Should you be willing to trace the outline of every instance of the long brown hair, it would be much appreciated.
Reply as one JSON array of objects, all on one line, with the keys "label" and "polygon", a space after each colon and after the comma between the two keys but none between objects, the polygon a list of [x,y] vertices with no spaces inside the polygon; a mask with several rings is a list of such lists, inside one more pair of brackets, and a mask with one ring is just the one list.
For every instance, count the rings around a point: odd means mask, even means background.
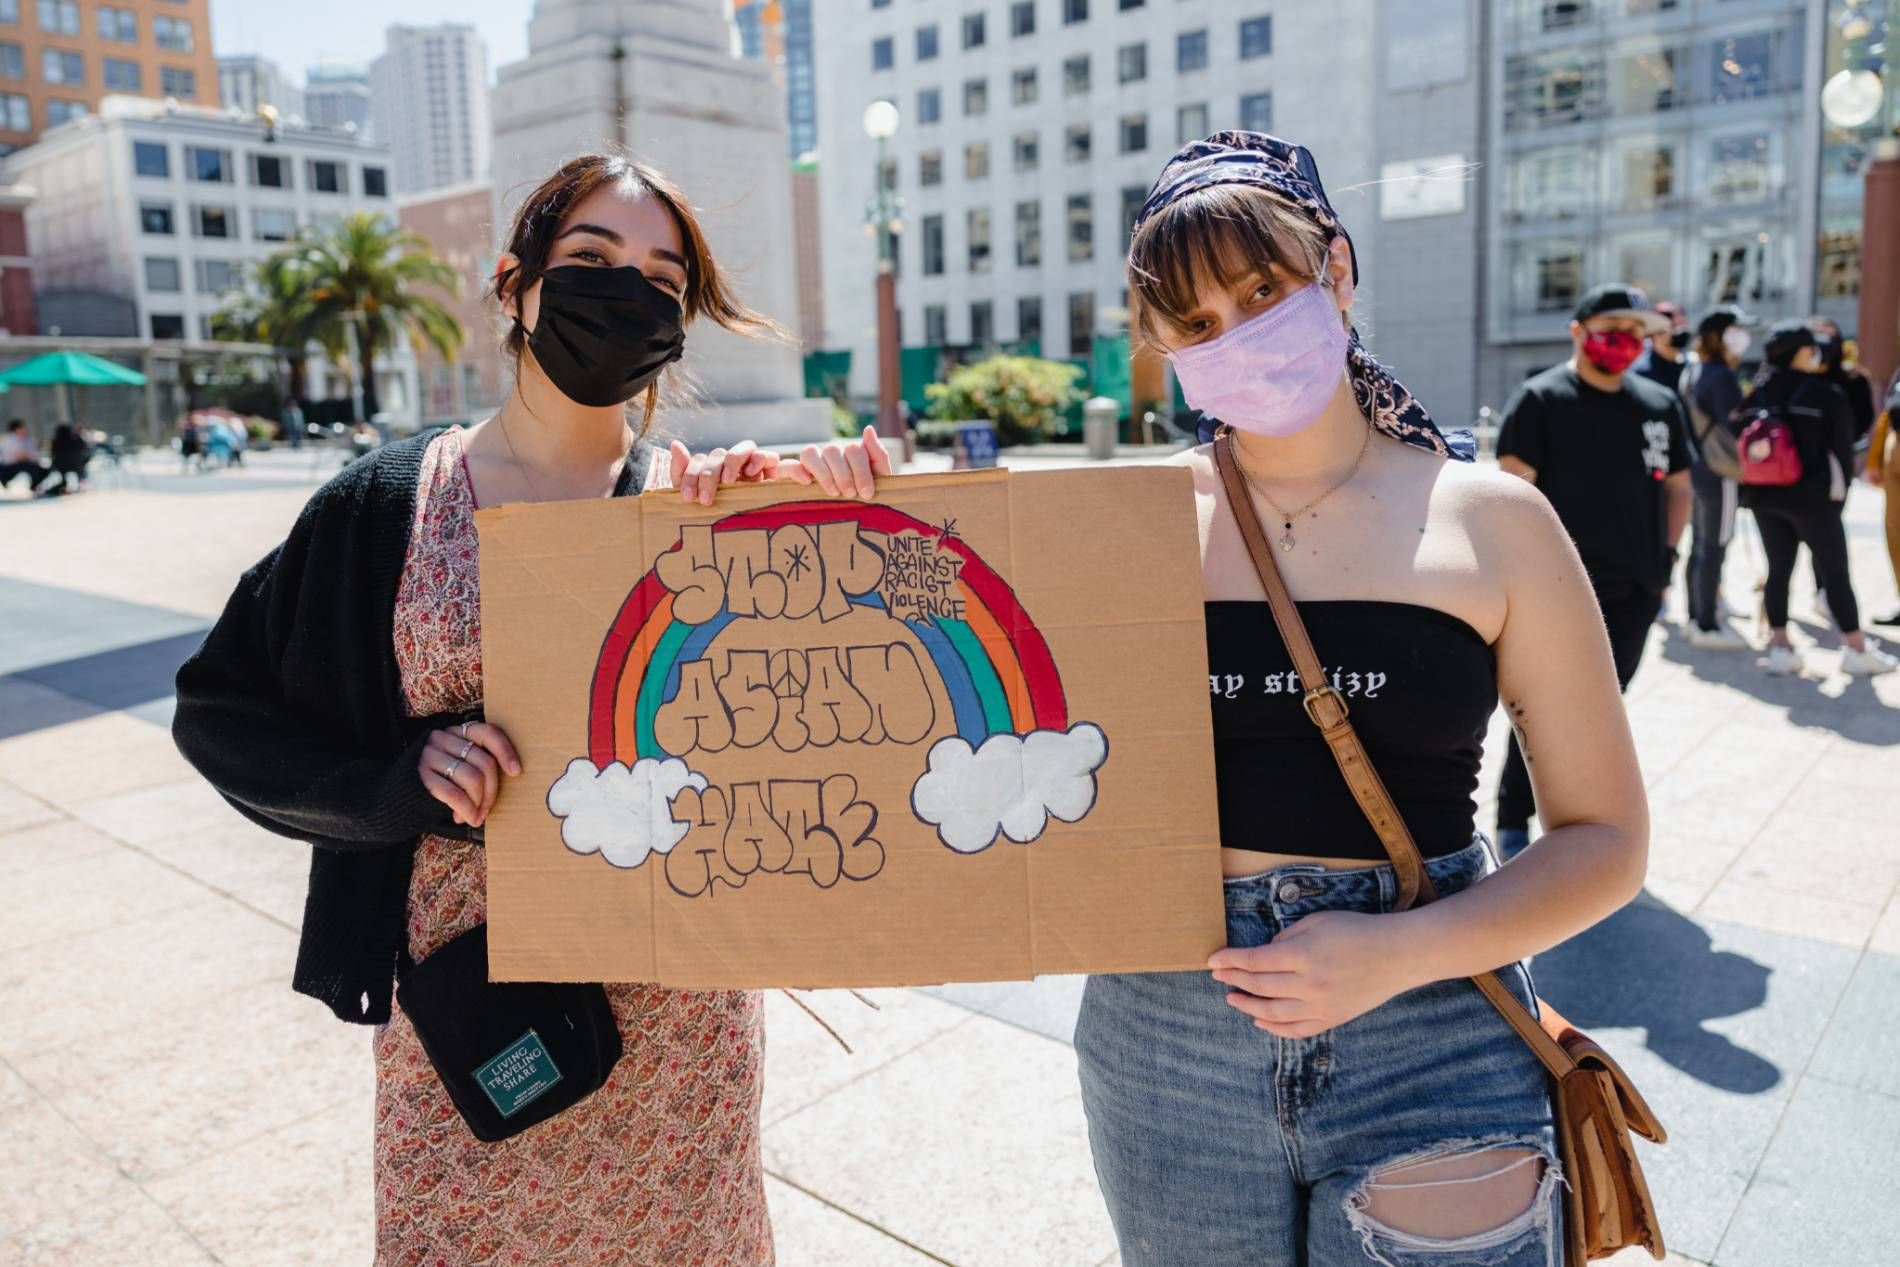
[{"label": "long brown hair", "polygon": [[1228,291],[1271,266],[1276,277],[1292,276],[1308,282],[1318,278],[1326,262],[1327,231],[1289,202],[1258,186],[1228,184],[1207,186],[1164,206],[1145,222],[1131,243],[1128,265],[1134,333],[1141,344],[1154,351],[1165,351],[1163,328],[1179,340],[1191,334],[1186,318],[1197,306],[1200,286],[1210,280]]},{"label": "long brown hair", "polygon": [[[497,271],[488,292],[498,304],[507,296],[520,297],[545,272],[559,228],[571,209],[600,188],[617,185],[651,196],[669,212],[679,230],[686,262],[686,279],[681,301],[685,325],[703,316],[736,333],[767,338],[784,337],[776,323],[741,304],[719,273],[697,217],[682,191],[659,171],[622,153],[590,153],[568,160],[524,199],[514,216],[504,249],[516,258],[516,265]],[[650,426],[664,385],[670,397],[680,394],[676,365],[670,367],[644,393],[640,434]],[[517,315],[502,338],[502,350],[515,366],[518,380],[520,359],[527,347],[528,333]]]}]

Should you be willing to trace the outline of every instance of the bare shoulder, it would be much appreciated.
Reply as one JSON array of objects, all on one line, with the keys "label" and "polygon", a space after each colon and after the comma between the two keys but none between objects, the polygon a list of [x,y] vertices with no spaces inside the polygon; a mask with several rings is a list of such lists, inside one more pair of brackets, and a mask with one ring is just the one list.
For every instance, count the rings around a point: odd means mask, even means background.
[{"label": "bare shoulder", "polygon": [[1517,532],[1561,529],[1548,499],[1530,482],[1490,464],[1439,460],[1421,453],[1426,460],[1440,463],[1433,504],[1467,522],[1475,540],[1484,540]]},{"label": "bare shoulder", "polygon": [[1206,492],[1219,483],[1218,471],[1213,456],[1213,445],[1193,446],[1182,450],[1165,459],[1164,465],[1188,468],[1192,473],[1197,492]]}]

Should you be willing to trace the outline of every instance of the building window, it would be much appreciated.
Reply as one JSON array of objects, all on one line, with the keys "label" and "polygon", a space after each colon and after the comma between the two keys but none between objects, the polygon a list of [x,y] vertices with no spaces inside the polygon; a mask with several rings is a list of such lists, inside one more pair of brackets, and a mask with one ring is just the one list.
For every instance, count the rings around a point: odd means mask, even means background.
[{"label": "building window", "polygon": [[1124,241],[1131,240],[1135,222],[1146,199],[1147,189],[1143,186],[1125,186],[1121,191],[1121,223]]},{"label": "building window", "polygon": [[1624,235],[1613,244],[1613,260],[1614,276],[1652,295],[1677,294],[1674,264],[1674,233],[1664,232],[1641,232]]},{"label": "building window", "polygon": [[1576,217],[1592,197],[1586,186],[1586,164],[1583,150],[1567,146],[1534,151],[1515,159],[1509,169],[1507,218],[1517,221]]},{"label": "building window", "polygon": [[1039,90],[1037,70],[1034,66],[1015,70],[1012,74],[1012,103],[1018,105],[1030,104],[1037,100]]},{"label": "building window", "polygon": [[235,237],[235,214],[230,208],[215,206],[195,206],[194,211],[195,237],[211,239],[225,239]]},{"label": "building window", "polygon": [[1039,133],[1032,131],[1017,134],[1013,140],[1013,167],[1018,172],[1034,171],[1039,165]]},{"label": "building window", "polygon": [[74,85],[82,85],[85,81],[85,68],[83,56],[76,52],[47,48],[42,51],[43,76],[47,83]]},{"label": "building window", "polygon": [[167,98],[193,99],[196,95],[196,86],[195,71],[170,67],[160,67],[161,91]]},{"label": "building window", "polygon": [[923,218],[921,238],[922,260],[922,273],[927,276],[943,275],[945,264],[944,237],[944,224],[942,215],[930,215]]},{"label": "building window", "polygon": [[1711,42],[1708,47],[1711,76],[1708,99],[1713,105],[1764,97],[1783,90],[1774,69],[1774,36],[1768,32],[1757,32],[1721,38]]},{"label": "building window", "polygon": [[1615,203],[1619,210],[1630,212],[1654,211],[1668,205],[1676,193],[1675,150],[1672,144],[1644,141],[1622,147],[1615,156],[1621,194]]},{"label": "building window", "polygon": [[76,0],[38,0],[38,25],[41,31],[50,34],[78,35],[80,31],[79,7]]},{"label": "building window", "polygon": [[1515,55],[1507,59],[1505,73],[1504,114],[1507,131],[1566,123],[1599,116],[1603,109],[1604,89],[1602,59],[1568,51],[1534,55]]},{"label": "building window", "polygon": [[874,10],[887,8],[891,5],[891,0],[870,0],[870,7]]},{"label": "building window", "polygon": [[364,195],[370,197],[387,197],[387,179],[386,168],[365,165],[362,170]]},{"label": "building window", "polygon": [[1147,116],[1144,114],[1124,115],[1120,121],[1120,152],[1126,154],[1142,152],[1147,149]]},{"label": "building window", "polygon": [[1716,232],[1706,246],[1705,264],[1701,300],[1707,304],[1760,302],[1776,291],[1769,274],[1769,233],[1756,230],[1752,225]]},{"label": "building window", "polygon": [[1537,312],[1566,312],[1574,309],[1582,290],[1583,256],[1573,248],[1558,248],[1538,253],[1534,259],[1535,291],[1535,307]]},{"label": "building window", "polygon": [[1122,11],[1128,11],[1145,7],[1146,0],[1119,0],[1118,8]]},{"label": "building window", "polygon": [[917,95],[917,105],[918,123],[923,124],[937,123],[941,117],[941,90],[937,88],[920,89]]},{"label": "building window", "polygon": [[987,79],[974,79],[965,82],[963,86],[963,111],[966,116],[978,116],[986,113],[988,104]]},{"label": "building window", "polygon": [[1017,203],[1014,209],[1015,241],[1015,259],[1018,267],[1039,267],[1041,258],[1040,215],[1040,201],[1031,200]]},{"label": "building window", "polygon": [[940,347],[947,344],[947,321],[946,310],[943,305],[934,304],[924,306],[925,345],[932,347]]},{"label": "building window", "polygon": [[1263,132],[1272,132],[1272,96],[1271,92],[1245,95],[1240,100],[1240,125],[1243,130]]},{"label": "building window", "polygon": [[1193,103],[1177,107],[1177,144],[1185,144],[1209,135],[1208,107],[1206,103]]},{"label": "building window", "polygon": [[12,43],[0,43],[0,78],[19,80],[25,77],[23,50],[20,45]]},{"label": "building window", "polygon": [[84,117],[88,112],[87,104],[82,101],[55,98],[47,100],[46,107],[47,128],[55,127],[74,119]]},{"label": "building window", "polygon": [[13,24],[17,25],[20,20],[20,13],[19,0],[0,0],[0,23]]},{"label": "building window", "polygon": [[929,150],[919,154],[919,185],[925,187],[941,185],[942,180],[942,155],[940,150]]},{"label": "building window", "polygon": [[136,175],[146,177],[169,178],[169,155],[167,146],[161,143],[145,141],[134,141],[133,146]]},{"label": "building window", "polygon": [[872,46],[872,68],[874,72],[888,70],[894,65],[894,57],[893,38],[887,36],[874,39]]},{"label": "building window", "polygon": [[139,38],[137,14],[131,10],[102,5],[96,12],[96,28],[99,38],[110,42],[137,43]]},{"label": "building window", "polygon": [[1017,303],[1017,323],[1018,339],[1023,342],[1040,341],[1042,333],[1042,312],[1041,297],[1036,295],[1019,296]]},{"label": "building window", "polygon": [[1066,59],[1063,65],[1064,89],[1065,95],[1086,95],[1090,89],[1090,64],[1088,55],[1084,54]]},{"label": "building window", "polygon": [[189,21],[165,16],[156,16],[153,20],[153,31],[155,42],[160,49],[176,52],[192,52],[194,47],[192,29]]},{"label": "building window", "polygon": [[875,182],[877,188],[895,190],[898,184],[898,159],[887,157],[879,161],[876,170]]},{"label": "building window", "polygon": [[1702,186],[1706,197],[1712,202],[1726,204],[1759,202],[1769,198],[1771,191],[1771,172],[1769,158],[1769,137],[1765,131],[1717,137],[1710,141],[1708,175]]},{"label": "building window", "polygon": [[153,313],[149,318],[151,337],[156,340],[182,340],[185,336],[185,323],[182,315]]},{"label": "building window", "polygon": [[969,343],[978,346],[988,346],[994,341],[993,322],[993,304],[990,300],[972,301],[970,308],[970,328]]},{"label": "building window", "polygon": [[920,62],[936,59],[939,54],[939,31],[935,23],[917,28],[915,36],[916,60]]},{"label": "building window", "polygon": [[186,150],[186,166],[191,179],[198,182],[221,183],[232,183],[234,179],[230,150],[188,146]]},{"label": "building window", "polygon": [[1262,16],[1255,18],[1242,20],[1239,25],[1239,55],[1242,60],[1252,59],[1269,55],[1272,50],[1272,16]]},{"label": "building window", "polygon": [[176,257],[145,257],[144,263],[145,290],[158,293],[178,293],[182,290],[180,262]]},{"label": "building window", "polygon": [[1184,73],[1207,69],[1209,57],[1208,32],[1205,28],[1181,33],[1177,36],[1177,71]]},{"label": "building window", "polygon": [[1122,46],[1118,51],[1118,80],[1123,84],[1147,79],[1146,43],[1136,43]]},{"label": "building window", "polygon": [[1067,200],[1066,232],[1067,258],[1072,262],[1084,262],[1093,259],[1092,196],[1086,193],[1070,195]]},{"label": "building window", "polygon": [[273,188],[288,188],[289,165],[283,157],[274,155],[254,154],[251,156],[252,168],[252,182],[256,187]]},{"label": "building window", "polygon": [[1858,296],[1861,270],[1861,221],[1858,215],[1826,219],[1819,236],[1816,287],[1819,298],[1854,298]]},{"label": "building window", "polygon": [[1036,27],[1035,0],[1016,0],[1011,7],[1011,33],[1014,38],[1034,34]]},{"label": "building window", "polygon": [[1609,78],[1608,91],[1612,111],[1619,115],[1638,115],[1670,110],[1686,104],[1678,86],[1678,50],[1666,47],[1645,49],[1620,54],[1612,58],[1608,67]]},{"label": "building window", "polygon": [[966,50],[982,47],[986,41],[986,30],[985,13],[978,12],[964,16],[962,20],[962,47]]},{"label": "building window", "polygon": [[102,78],[104,86],[110,91],[137,92],[141,90],[142,82],[141,64],[136,61],[105,56],[102,60]]},{"label": "building window", "polygon": [[195,286],[199,293],[216,296],[232,288],[235,278],[234,266],[231,261],[219,259],[199,259],[195,265]]},{"label": "building window", "polygon": [[989,176],[989,151],[987,142],[978,141],[966,144],[964,153],[965,178],[970,181],[985,179]]},{"label": "building window", "polygon": [[1069,352],[1071,357],[1089,357],[1092,353],[1092,341],[1094,325],[1094,297],[1092,292],[1076,292],[1069,295],[1069,329],[1070,343]]},{"label": "building window", "polygon": [[1062,0],[1064,24],[1074,24],[1086,21],[1088,17],[1089,4],[1087,0]]},{"label": "building window", "polygon": [[346,192],[343,166],[340,162],[325,160],[311,160],[309,164],[308,179],[308,187],[316,192],[338,194]]},{"label": "building window", "polygon": [[169,203],[142,203],[140,209],[141,231],[146,234],[172,236],[175,232],[173,206]]},{"label": "building window", "polygon": [[1086,123],[1069,125],[1065,134],[1065,158],[1069,163],[1086,162],[1090,156],[1090,127]]},{"label": "building window", "polygon": [[966,217],[968,271],[973,274],[990,272],[991,256],[991,214],[989,208],[970,208]]},{"label": "building window", "polygon": [[253,210],[252,217],[254,236],[259,241],[281,242],[289,240],[296,232],[295,214],[287,209],[258,207]]}]

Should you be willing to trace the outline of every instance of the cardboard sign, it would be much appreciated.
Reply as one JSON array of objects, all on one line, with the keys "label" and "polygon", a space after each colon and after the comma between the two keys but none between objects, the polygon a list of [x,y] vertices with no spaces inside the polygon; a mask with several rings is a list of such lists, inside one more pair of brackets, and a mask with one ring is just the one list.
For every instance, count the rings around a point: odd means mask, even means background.
[{"label": "cardboard sign", "polygon": [[495,980],[652,981],[679,987],[860,986],[1026,978],[1041,973],[1201,968],[1224,937],[1201,588],[1190,476],[1176,467],[910,477],[881,480],[875,503],[828,498],[792,484],[723,489],[716,507],[684,506],[674,494],[479,511],[486,716],[507,731],[523,760],[486,824],[490,967]]}]

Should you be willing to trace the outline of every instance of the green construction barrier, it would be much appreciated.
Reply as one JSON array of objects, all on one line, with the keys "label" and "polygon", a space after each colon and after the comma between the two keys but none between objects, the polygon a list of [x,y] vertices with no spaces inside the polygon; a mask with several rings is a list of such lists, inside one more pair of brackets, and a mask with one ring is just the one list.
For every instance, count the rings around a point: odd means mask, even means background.
[{"label": "green construction barrier", "polygon": [[942,350],[935,346],[900,348],[900,398],[909,405],[913,419],[921,419],[929,403],[924,387],[939,380]]},{"label": "green construction barrier", "polygon": [[1092,364],[1088,381],[1091,396],[1105,396],[1119,401],[1121,418],[1130,417],[1132,385],[1129,336],[1125,333],[1109,336],[1096,336],[1092,343]]},{"label": "green construction barrier", "polygon": [[838,351],[816,351],[809,353],[803,358],[804,380],[804,393],[806,397],[826,397],[840,399],[848,394],[848,383],[853,353],[847,349]]}]

